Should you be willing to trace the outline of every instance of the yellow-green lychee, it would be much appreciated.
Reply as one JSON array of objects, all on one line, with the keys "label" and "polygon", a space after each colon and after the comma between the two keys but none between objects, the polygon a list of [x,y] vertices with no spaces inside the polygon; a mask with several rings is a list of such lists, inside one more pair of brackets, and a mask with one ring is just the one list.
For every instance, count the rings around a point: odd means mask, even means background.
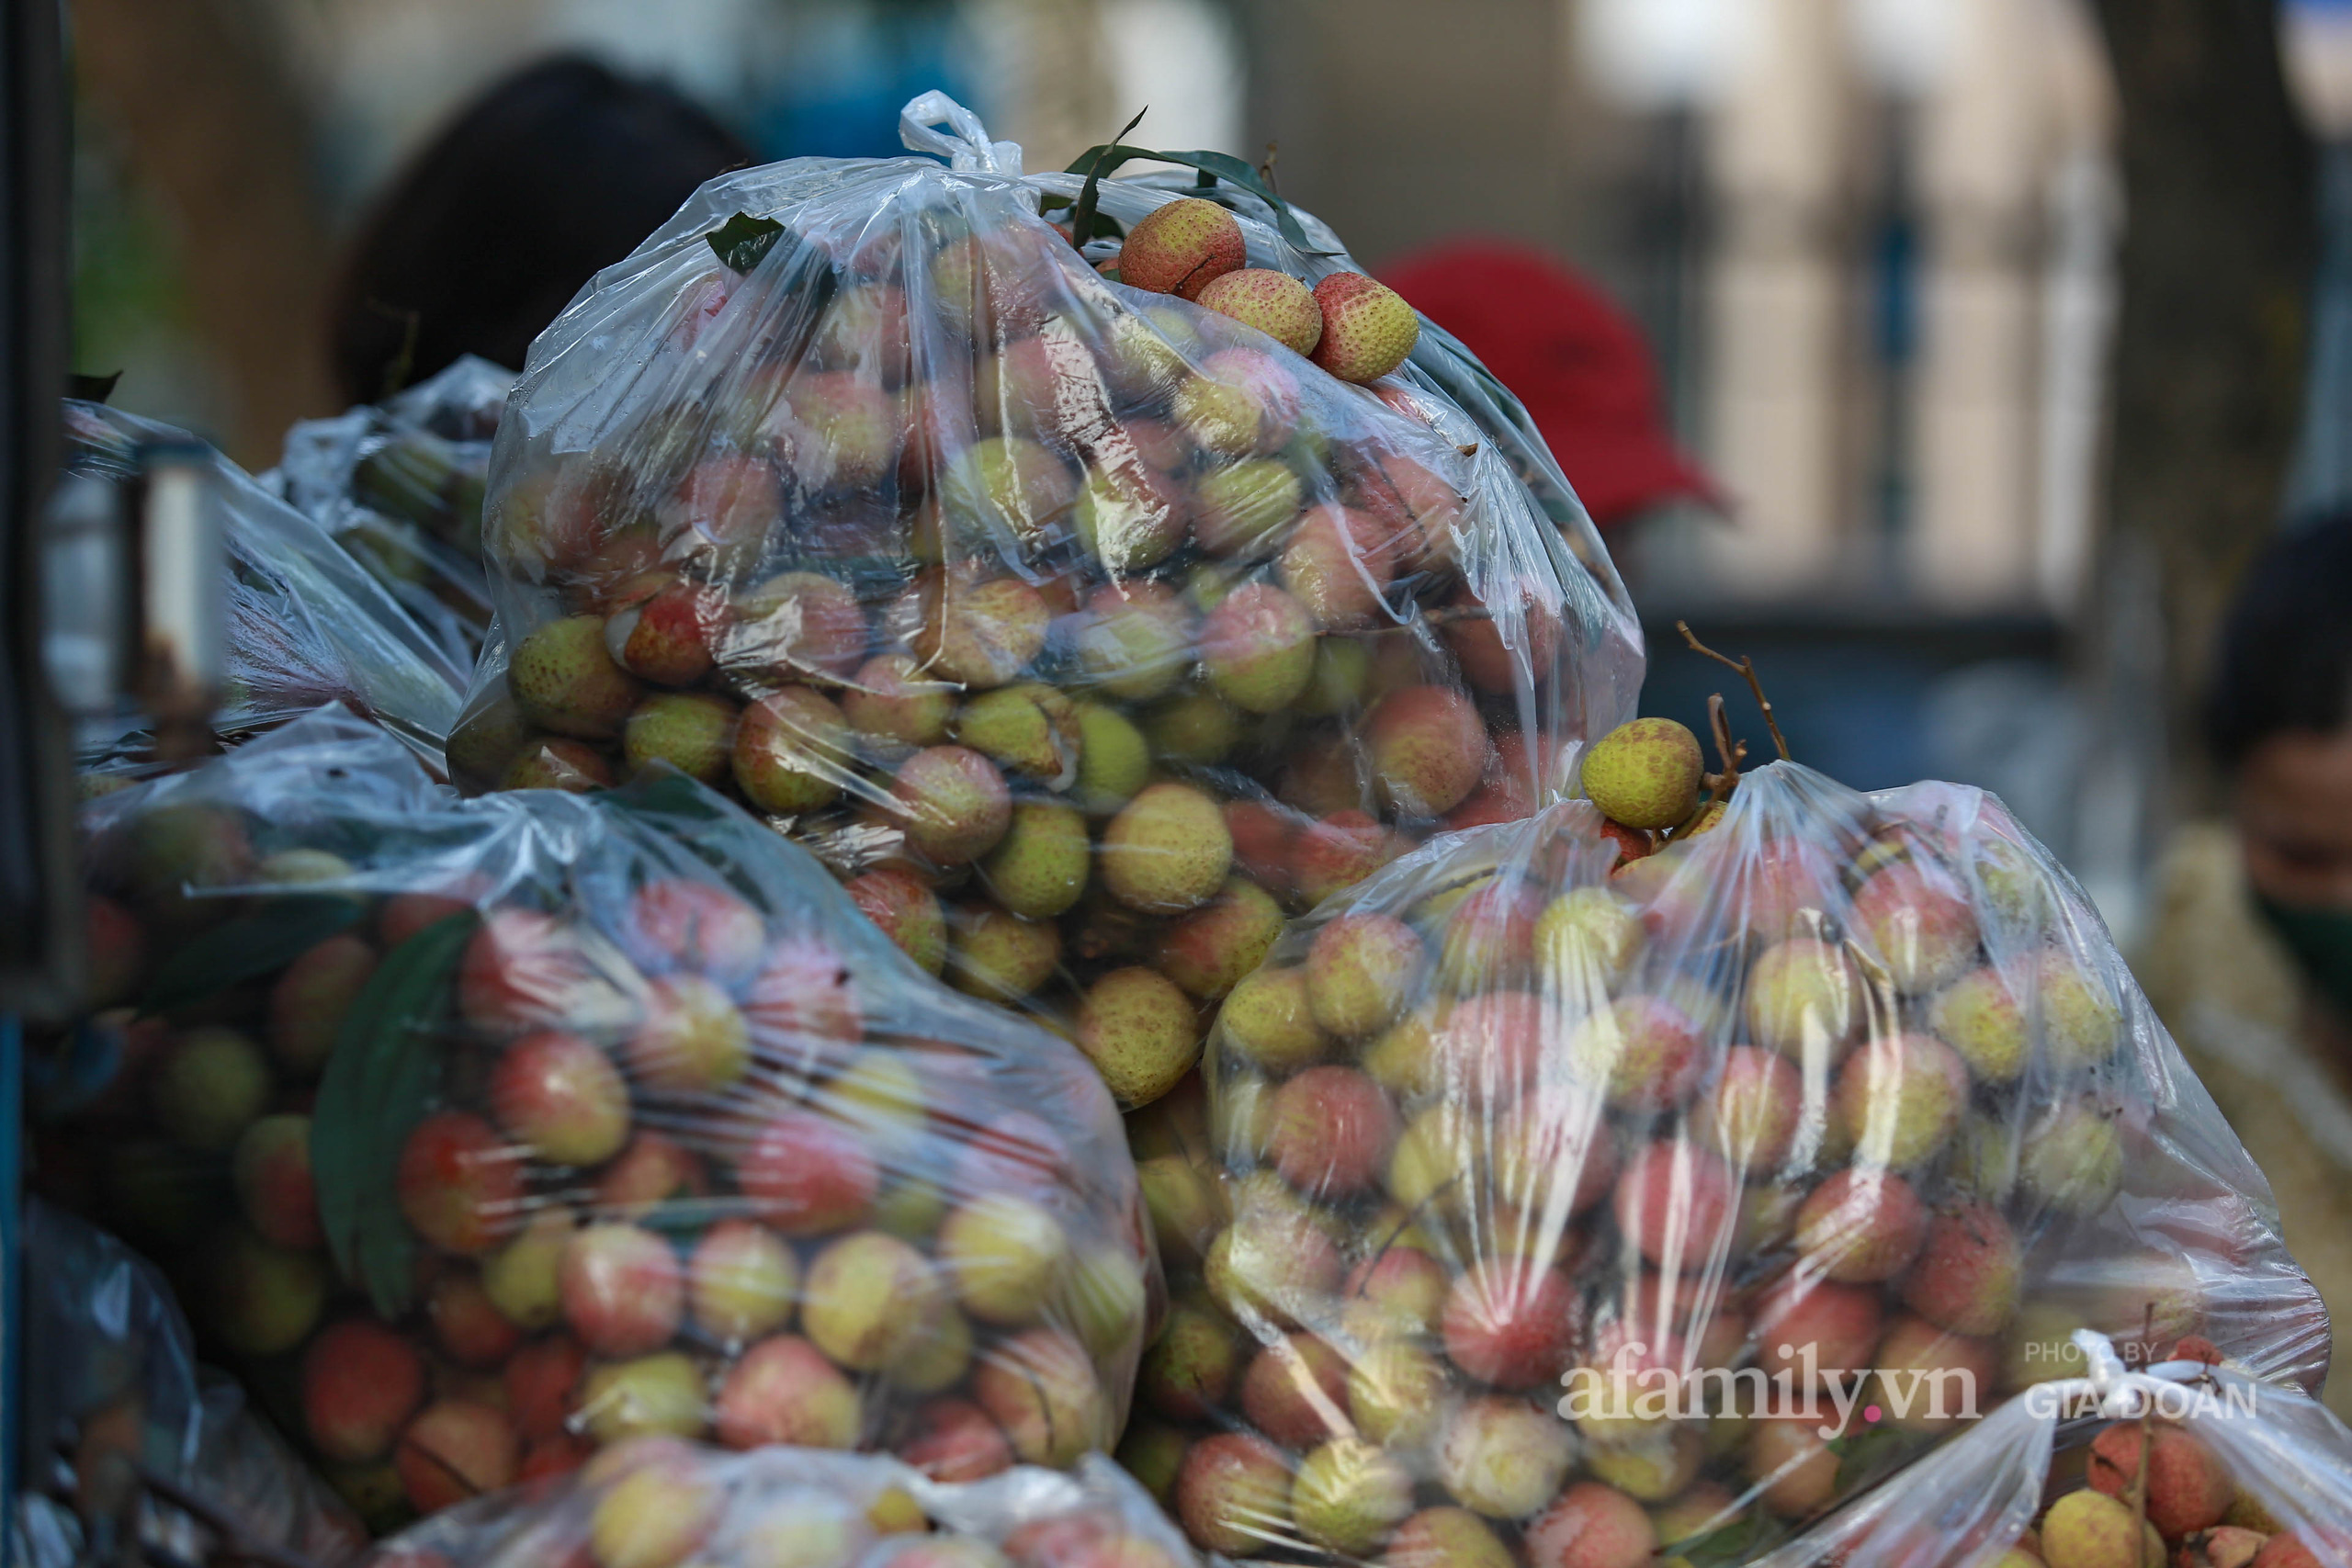
[{"label": "yellow-green lychee", "polygon": [[1418,341],[1419,316],[1401,295],[1361,273],[1340,272],[1327,276],[1317,284],[1312,295],[1322,317],[1322,329],[1311,356],[1317,365],[1341,380],[1365,383],[1389,374],[1407,359]]},{"label": "yellow-green lychee", "polygon": [[1218,804],[1204,793],[1185,784],[1165,783],[1146,787],[1117,813],[1104,832],[1101,851],[1101,874],[1106,889],[1125,906],[1148,912],[1174,913],[1198,907],[1219,890],[1232,863],[1232,839]]},{"label": "yellow-green lychee", "polygon": [[1269,582],[1251,582],[1227,595],[1202,623],[1199,644],[1204,671],[1217,693],[1236,707],[1253,714],[1273,714],[1294,703],[1305,691],[1316,669],[1317,637],[1314,618],[1294,595]]},{"label": "yellow-green lychee", "polygon": [[1272,1072],[1284,1073],[1317,1061],[1323,1054],[1329,1041],[1314,1018],[1304,968],[1265,966],[1238,983],[1220,1011],[1219,1021],[1227,1043],[1245,1058]]},{"label": "yellow-green lychee", "polygon": [[1292,1517],[1301,1535],[1313,1544],[1342,1556],[1358,1557],[1371,1551],[1413,1511],[1414,1478],[1398,1458],[1376,1444],[1351,1436],[1334,1438],[1306,1456],[1294,1478],[1291,1498]]},{"label": "yellow-green lychee", "polygon": [[1295,469],[1273,458],[1249,458],[1206,473],[1195,484],[1193,536],[1203,549],[1216,557],[1250,557],[1273,547],[1285,526],[1299,514],[1306,499],[1305,486]]},{"label": "yellow-green lychee", "polygon": [[1118,1102],[1128,1107],[1150,1103],[1173,1088],[1198,1058],[1200,1042],[1193,1004],[1174,983],[1154,970],[1137,965],[1111,971],[1093,983],[1080,1006],[1076,1044],[1092,1061]]},{"label": "yellow-green lychee", "polygon": [[1194,767],[1211,767],[1224,761],[1241,735],[1241,716],[1214,691],[1193,690],[1177,694],[1156,705],[1144,718],[1144,728],[1155,757],[1167,763]]},{"label": "yellow-green lychee", "polygon": [[1663,829],[1680,823],[1695,812],[1704,766],[1698,740],[1689,728],[1670,719],[1652,717],[1631,720],[1593,743],[1583,758],[1581,776],[1584,792],[1603,815],[1626,826],[1648,829]]},{"label": "yellow-green lychee", "polygon": [[1038,682],[1021,682],[978,693],[965,702],[953,721],[953,737],[958,743],[984,754],[1011,772],[1058,787],[1074,778],[1082,740],[1075,703],[1057,689]]},{"label": "yellow-green lychee", "polygon": [[1100,816],[1118,810],[1143,787],[1151,772],[1149,744],[1140,730],[1115,708],[1098,703],[1080,703],[1077,711],[1080,742],[1077,775],[1069,794],[1082,811]]},{"label": "yellow-green lychee", "polygon": [[1086,884],[1092,850],[1082,815],[1073,807],[1050,800],[1016,802],[1006,834],[980,865],[982,878],[995,899],[1012,913],[1032,919],[1046,919],[1061,914],[1076,903]]},{"label": "yellow-green lychee", "polygon": [[1119,258],[1120,280],[1125,287],[1192,299],[1216,278],[1243,266],[1248,257],[1244,239],[1235,217],[1218,204],[1198,197],[1179,197],[1146,215],[1130,229],[1122,244]]},{"label": "yellow-green lychee", "polygon": [[951,985],[969,994],[999,1001],[1028,996],[1052,976],[1060,958],[1060,929],[1050,920],[1029,920],[993,907],[973,906],[957,909],[952,917],[946,970]]},{"label": "yellow-green lychee", "polygon": [[1230,876],[1216,898],[1170,925],[1159,936],[1153,964],[1195,998],[1213,1001],[1223,997],[1257,966],[1282,931],[1283,918],[1281,907],[1269,893],[1244,876]]}]

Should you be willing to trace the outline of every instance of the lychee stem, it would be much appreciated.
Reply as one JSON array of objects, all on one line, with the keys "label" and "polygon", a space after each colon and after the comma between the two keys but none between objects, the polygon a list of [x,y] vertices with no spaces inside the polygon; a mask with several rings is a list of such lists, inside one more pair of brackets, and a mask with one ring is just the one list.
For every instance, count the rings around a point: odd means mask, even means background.
[{"label": "lychee stem", "polygon": [[1744,656],[1736,661],[1701,643],[1685,621],[1678,620],[1676,626],[1691,650],[1740,672],[1747,682],[1758,705],[1773,739],[1781,760],[1792,761],[1789,748],[1778,725],[1773,705],[1766,696],[1750,658]]}]

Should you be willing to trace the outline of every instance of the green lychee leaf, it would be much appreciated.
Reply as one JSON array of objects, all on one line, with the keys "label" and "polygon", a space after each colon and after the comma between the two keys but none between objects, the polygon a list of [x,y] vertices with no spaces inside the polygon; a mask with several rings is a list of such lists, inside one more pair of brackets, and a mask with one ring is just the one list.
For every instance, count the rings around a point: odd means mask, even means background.
[{"label": "green lychee leaf", "polygon": [[740,210],[717,230],[704,236],[722,264],[740,275],[748,275],[763,261],[786,231],[784,224],[773,219],[754,218]]},{"label": "green lychee leaf", "polygon": [[141,996],[141,1013],[158,1015],[281,969],[315,944],[354,924],[362,911],[358,901],[347,897],[298,896],[273,897],[256,909],[204,931],[158,965]]},{"label": "green lychee leaf", "polygon": [[[1292,247],[1306,255],[1323,256],[1340,254],[1310,245],[1305,231],[1286,204],[1252,165],[1229,154],[1203,151],[1180,152],[1156,151],[1116,142],[1091,147],[1073,160],[1064,172],[1087,175],[1090,194],[1097,181],[1130,161],[1159,162],[1194,168],[1204,175],[1227,181],[1264,201],[1273,212],[1280,233]],[[1091,218],[1091,203],[1082,192],[1080,218]],[[1073,231],[1082,245],[1087,230],[1074,219]]]},{"label": "green lychee leaf", "polygon": [[1759,1506],[1751,1506],[1751,1511],[1744,1517],[1700,1537],[1671,1544],[1668,1555],[1687,1561],[1694,1568],[1727,1568],[1752,1561],[1785,1533],[1785,1527]]},{"label": "green lychee leaf", "polygon": [[327,1246],[344,1277],[365,1289],[384,1318],[398,1317],[413,1298],[415,1241],[399,1209],[397,1174],[401,1153],[411,1132],[433,1106],[445,1063],[439,1043],[451,1010],[451,976],[479,919],[467,909],[441,919],[394,947],[348,1008],[324,1071],[313,1111],[311,1147],[316,1196]]}]

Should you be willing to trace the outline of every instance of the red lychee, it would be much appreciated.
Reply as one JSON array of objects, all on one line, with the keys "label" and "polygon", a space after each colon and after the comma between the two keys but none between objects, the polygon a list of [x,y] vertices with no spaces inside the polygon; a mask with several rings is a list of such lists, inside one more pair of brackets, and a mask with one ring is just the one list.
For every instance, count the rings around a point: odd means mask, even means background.
[{"label": "red lychee", "polygon": [[424,1364],[415,1348],[402,1336],[366,1319],[351,1319],[322,1331],[304,1351],[301,1373],[301,1400],[305,1424],[313,1444],[329,1459],[349,1463],[374,1460],[389,1452],[399,1431],[424,1396]]},{"label": "red lychee", "polygon": [[1583,1328],[1577,1294],[1562,1275],[1530,1259],[1508,1256],[1483,1260],[1456,1280],[1442,1311],[1440,1330],[1448,1357],[1469,1376],[1506,1391],[1528,1390],[1556,1380],[1573,1359]]},{"label": "red lychee", "polygon": [[739,1163],[736,1181],[767,1223],[786,1235],[809,1237],[856,1224],[870,1211],[878,1190],[880,1174],[871,1151],[854,1131],[812,1112],[793,1110],[778,1116],[759,1132]]},{"label": "red lychee", "polygon": [[1926,1237],[1929,1215],[1909,1182],[1894,1172],[1876,1166],[1854,1166],[1831,1174],[1806,1197],[1798,1213],[1794,1240],[1798,1248],[1826,1278],[1843,1282],[1874,1282],[1892,1279],[1903,1272],[1918,1254]]},{"label": "red lychee", "polygon": [[520,1223],[523,1197],[521,1151],[504,1143],[487,1121],[466,1112],[448,1111],[429,1114],[412,1131],[400,1157],[395,1184],[401,1213],[413,1229],[430,1245],[455,1254],[478,1254],[488,1250]]}]

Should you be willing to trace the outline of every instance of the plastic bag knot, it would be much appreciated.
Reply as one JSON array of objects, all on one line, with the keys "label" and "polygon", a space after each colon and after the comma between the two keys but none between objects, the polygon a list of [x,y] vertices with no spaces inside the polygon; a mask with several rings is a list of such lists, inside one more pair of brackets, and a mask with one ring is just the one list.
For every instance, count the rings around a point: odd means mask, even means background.
[{"label": "plastic bag knot", "polygon": [[[933,90],[918,96],[902,107],[900,118],[900,141],[910,150],[943,156],[957,172],[984,172],[1018,179],[1023,174],[1023,153],[1018,142],[991,141],[978,116],[941,91]],[[952,128],[952,134],[935,129],[943,124]]]}]

